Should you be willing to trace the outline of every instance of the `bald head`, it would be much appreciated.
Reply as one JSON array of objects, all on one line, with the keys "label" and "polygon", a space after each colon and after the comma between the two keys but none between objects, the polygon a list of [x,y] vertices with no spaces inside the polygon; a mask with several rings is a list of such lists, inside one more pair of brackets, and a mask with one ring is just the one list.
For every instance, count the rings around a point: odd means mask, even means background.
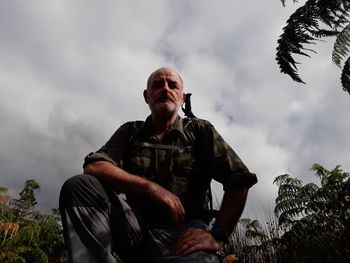
[{"label": "bald head", "polygon": [[180,83],[182,87],[180,88],[183,88],[183,81],[181,77],[173,68],[169,67],[162,67],[151,73],[147,81],[147,89],[149,88],[155,76],[156,76],[163,73],[167,73],[173,75],[177,75],[175,76],[179,79],[179,83]]}]

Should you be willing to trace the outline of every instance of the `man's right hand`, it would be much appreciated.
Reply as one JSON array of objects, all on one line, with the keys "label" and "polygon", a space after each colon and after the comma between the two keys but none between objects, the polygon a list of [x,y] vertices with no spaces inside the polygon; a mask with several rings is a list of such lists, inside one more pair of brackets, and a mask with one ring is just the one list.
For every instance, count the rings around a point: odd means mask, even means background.
[{"label": "man's right hand", "polygon": [[185,211],[179,198],[175,195],[161,186],[140,176],[133,175],[116,166],[111,163],[104,161],[97,161],[87,165],[84,171],[86,173],[94,176],[112,184],[118,191],[135,196],[140,195],[148,197],[152,203],[159,207],[164,208],[167,212],[169,210],[173,223],[177,226],[184,221]]},{"label": "man's right hand", "polygon": [[175,195],[161,186],[153,182],[149,181],[147,185],[147,189],[145,194],[149,197],[151,201],[160,207],[164,208],[169,211],[173,222],[175,226],[176,226],[180,225],[183,221],[185,216],[185,210],[179,198]]}]

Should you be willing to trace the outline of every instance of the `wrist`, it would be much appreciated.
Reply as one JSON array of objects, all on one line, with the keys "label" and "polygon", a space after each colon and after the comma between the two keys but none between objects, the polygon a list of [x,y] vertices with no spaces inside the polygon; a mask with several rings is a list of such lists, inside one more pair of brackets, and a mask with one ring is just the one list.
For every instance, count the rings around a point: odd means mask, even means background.
[{"label": "wrist", "polygon": [[158,191],[159,189],[159,185],[145,178],[140,178],[142,181],[141,186],[143,194],[147,196],[152,196],[154,192]]},{"label": "wrist", "polygon": [[224,243],[222,244],[227,244],[229,242],[228,237],[223,228],[216,224],[214,224],[212,228],[211,228],[209,232],[210,232],[214,239],[218,241]]}]

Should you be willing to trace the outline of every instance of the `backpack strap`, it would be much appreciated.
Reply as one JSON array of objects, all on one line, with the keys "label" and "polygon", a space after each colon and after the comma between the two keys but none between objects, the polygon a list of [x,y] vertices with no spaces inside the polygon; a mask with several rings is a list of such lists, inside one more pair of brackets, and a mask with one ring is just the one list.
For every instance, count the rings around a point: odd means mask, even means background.
[{"label": "backpack strap", "polygon": [[[185,116],[189,118],[190,119],[183,119],[187,122],[184,125],[184,130],[186,130],[186,129],[192,121],[191,122],[191,118],[198,118],[193,114],[191,104],[191,93],[187,93],[186,95],[185,93],[185,107],[182,107],[182,111],[184,112]],[[209,206],[209,210],[207,215],[209,219],[211,219],[216,218],[218,214],[218,210],[215,210],[213,207],[213,199],[211,186],[209,186],[208,191],[208,195],[209,201],[208,199]],[[193,137],[194,137],[194,135],[190,136]]]}]

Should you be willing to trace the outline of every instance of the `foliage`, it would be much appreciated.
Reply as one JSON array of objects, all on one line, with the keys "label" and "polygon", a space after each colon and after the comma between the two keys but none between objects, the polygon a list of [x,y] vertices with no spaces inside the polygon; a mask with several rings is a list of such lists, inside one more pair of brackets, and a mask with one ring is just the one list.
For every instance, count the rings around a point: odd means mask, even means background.
[{"label": "foliage", "polygon": [[311,168],[320,180],[321,185],[319,186],[313,183],[302,185],[300,181],[287,175],[283,175],[276,178],[275,183],[280,186],[276,203],[275,212],[279,219],[279,224],[285,227],[287,231],[280,240],[283,245],[285,256],[293,262],[304,260],[304,262],[344,262],[345,258],[350,258],[350,213],[349,209],[350,179],[350,174],[342,171],[338,165],[333,170],[329,171],[320,165],[316,164]]},{"label": "foliage", "polygon": [[257,219],[241,218],[232,237],[232,240],[226,249],[225,253],[232,253],[236,254],[238,258],[238,262],[243,263],[266,262],[272,263],[279,262],[283,262],[283,260],[279,260],[278,255],[276,252],[275,240],[279,238],[281,234],[276,218],[269,212],[265,213],[268,218],[266,222],[262,224]]},{"label": "foliage", "polygon": [[[288,74],[295,82],[304,83],[298,74],[297,69],[298,62],[294,59],[293,55],[300,55],[310,57],[309,53],[315,51],[306,47],[308,45],[315,44],[315,41],[325,37],[330,37],[335,36],[336,38],[332,54],[332,60],[339,68],[344,59],[346,59],[343,66],[341,80],[344,91],[347,91],[350,95],[350,63],[349,65],[350,29],[349,16],[350,4],[350,0],[307,0],[305,4],[296,10],[288,19],[281,35],[278,40],[276,59],[282,73]],[[281,0],[282,4],[285,5],[285,0]],[[292,2],[298,2],[294,0]]]},{"label": "foliage", "polygon": [[63,239],[62,229],[59,215],[54,208],[52,214],[48,215],[42,214],[34,209],[37,203],[35,195],[40,188],[39,184],[34,180],[27,180],[23,189],[19,194],[19,199],[4,198],[9,196],[5,187],[0,186],[0,243],[0,262],[49,262],[56,263],[68,262]]},{"label": "foliage", "polygon": [[30,219],[33,213],[34,208],[37,203],[35,196],[35,193],[40,190],[40,187],[38,183],[34,180],[27,180],[23,189],[19,194],[21,198],[17,199],[11,199],[10,204],[12,209],[12,213],[14,217],[14,220],[18,223],[24,223],[24,221]]},{"label": "foliage", "polygon": [[276,177],[274,183],[279,187],[274,216],[269,215],[268,221],[263,225],[259,221],[250,219],[241,219],[233,237],[234,242],[230,244],[231,248],[229,252],[235,252],[238,256],[239,262],[281,262],[285,263],[294,262],[347,262],[350,257],[350,174],[341,170],[340,166],[336,166],[333,170],[328,170],[317,163],[311,167],[320,181],[320,185],[313,183],[303,184],[302,181],[287,174]]},{"label": "foliage", "polygon": [[[318,164],[311,167],[320,183],[309,183],[305,184],[299,179],[286,174],[277,176],[273,182],[279,187],[274,212],[265,212],[265,222],[261,223],[258,219],[242,218],[230,240],[229,244],[225,246],[222,256],[227,262],[248,263],[265,263],[324,262],[347,262],[350,257],[350,174],[343,171],[338,165],[331,171]],[[40,188],[36,182],[32,180],[26,182],[19,199],[9,200],[6,187],[0,187],[0,262],[48,262],[59,263],[68,262],[64,245],[59,213],[57,209],[53,209],[52,214],[46,215],[35,210],[36,201],[35,194]],[[117,262],[122,262],[116,255]]]}]

